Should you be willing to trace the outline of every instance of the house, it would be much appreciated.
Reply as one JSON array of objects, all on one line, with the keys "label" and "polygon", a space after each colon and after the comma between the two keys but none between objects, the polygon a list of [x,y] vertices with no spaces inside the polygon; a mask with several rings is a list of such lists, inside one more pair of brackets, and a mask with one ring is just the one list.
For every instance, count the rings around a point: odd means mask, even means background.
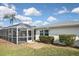
[{"label": "house", "polygon": [[64,22],[62,23],[57,23],[45,26],[36,27],[21,23],[19,24],[7,27],[4,27],[0,29],[0,37],[1,37],[9,41],[13,42],[17,44],[25,42],[32,42],[34,40],[39,40],[39,36],[42,35],[54,36],[55,40],[54,38],[54,43],[59,43],[59,36],[57,35],[64,34],[75,34],[76,36],[75,46],[76,45],[78,45],[79,47],[79,22]]},{"label": "house", "polygon": [[60,43],[59,40],[59,35],[62,34],[72,34],[76,35],[76,37],[75,44],[73,45],[79,46],[79,22],[75,21],[71,22],[67,22],[59,23],[52,24],[45,26],[40,27],[42,26],[38,27],[36,27],[36,40],[39,40],[39,36],[41,35],[45,35],[54,36],[54,43]]}]

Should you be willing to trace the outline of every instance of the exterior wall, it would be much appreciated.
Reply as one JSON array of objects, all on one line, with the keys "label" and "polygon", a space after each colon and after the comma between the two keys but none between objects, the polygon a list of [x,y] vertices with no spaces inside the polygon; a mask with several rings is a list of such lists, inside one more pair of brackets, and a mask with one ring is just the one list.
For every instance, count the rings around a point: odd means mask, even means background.
[{"label": "exterior wall", "polygon": [[67,27],[63,28],[54,28],[49,30],[49,34],[51,35],[55,35],[64,34],[72,34],[79,35],[79,27]]},{"label": "exterior wall", "polygon": [[[57,36],[60,34],[74,34],[78,36],[79,36],[79,27],[65,27],[63,28],[53,28],[49,29],[49,36],[55,36],[56,38],[57,39],[59,38]],[[36,40],[39,39],[40,33],[40,29],[36,30]]]},{"label": "exterior wall", "polygon": [[36,30],[36,39],[34,40],[39,40],[40,32],[40,30]]},{"label": "exterior wall", "polygon": [[79,36],[77,36],[75,42],[74,41],[74,46],[75,46],[79,47]]},{"label": "exterior wall", "polygon": [[61,44],[59,41],[59,36],[57,35],[50,35],[48,36],[53,36],[54,38],[54,43],[58,43]]},{"label": "exterior wall", "polygon": [[79,27],[67,27],[65,28],[54,28],[49,30],[49,36],[54,36],[55,40],[54,38],[54,43],[58,43],[61,44],[59,41],[59,36],[57,35],[62,34],[73,34],[77,35],[76,38],[74,45],[77,46],[79,46]]},{"label": "exterior wall", "polygon": [[[79,47],[79,27],[66,27],[62,28],[50,28],[49,31],[49,36],[54,36],[54,43],[57,43],[61,44],[59,41],[59,34],[73,34],[77,35],[76,38],[74,45]],[[36,30],[36,40],[39,40],[40,33],[40,29]]]}]

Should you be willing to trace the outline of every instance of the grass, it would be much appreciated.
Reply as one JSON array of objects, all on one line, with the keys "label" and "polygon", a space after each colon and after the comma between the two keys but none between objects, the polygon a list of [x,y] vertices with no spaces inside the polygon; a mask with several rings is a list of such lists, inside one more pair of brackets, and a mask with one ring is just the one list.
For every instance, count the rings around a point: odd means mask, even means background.
[{"label": "grass", "polygon": [[69,49],[65,49],[59,48],[48,47],[44,47],[40,49],[37,49],[27,48],[17,49],[13,50],[9,48],[4,49],[0,49],[0,55],[3,56],[35,56],[33,55],[38,56],[75,56],[73,55],[78,56],[79,56],[79,51],[75,50],[71,49],[73,50]]},{"label": "grass", "polygon": [[[45,44],[42,48],[36,49],[32,48],[34,47],[30,47],[24,46],[26,47],[20,46],[19,46],[12,44],[15,46],[10,45],[12,46],[8,46],[9,44],[2,43],[4,44],[0,44],[0,56],[79,56],[79,49],[68,47],[54,46],[56,45]],[[40,44],[41,45],[39,42],[37,45]]]}]

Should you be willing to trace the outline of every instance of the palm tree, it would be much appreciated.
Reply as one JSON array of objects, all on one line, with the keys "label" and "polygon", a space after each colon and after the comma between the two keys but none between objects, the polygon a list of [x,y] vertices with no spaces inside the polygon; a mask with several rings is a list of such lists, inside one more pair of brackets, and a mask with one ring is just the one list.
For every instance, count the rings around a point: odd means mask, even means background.
[{"label": "palm tree", "polygon": [[15,14],[10,15],[8,14],[6,15],[4,15],[4,19],[10,19],[10,24],[13,25],[13,23],[16,18],[15,19]]},{"label": "palm tree", "polygon": [[[12,14],[5,14],[3,18],[4,19],[10,19],[10,24],[13,25],[13,23],[16,18],[15,17],[16,13]],[[11,9],[11,6],[7,7]]]}]

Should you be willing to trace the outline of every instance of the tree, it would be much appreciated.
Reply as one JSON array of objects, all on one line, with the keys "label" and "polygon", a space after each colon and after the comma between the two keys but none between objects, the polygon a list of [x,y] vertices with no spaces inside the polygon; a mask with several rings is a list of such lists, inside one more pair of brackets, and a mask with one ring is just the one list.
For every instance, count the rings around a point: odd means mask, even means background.
[{"label": "tree", "polygon": [[[13,24],[13,21],[17,19],[15,17],[16,13],[15,10],[13,10],[11,6],[9,6],[4,9],[8,8],[8,10],[10,13],[4,14],[3,20],[4,19],[9,19],[10,20],[10,24]],[[5,11],[7,12],[6,9]],[[11,12],[12,12],[13,13],[11,13]]]},{"label": "tree", "polygon": [[8,14],[6,15],[4,15],[4,19],[10,19],[10,22],[12,25],[15,19],[16,21],[15,14],[10,15]]}]

